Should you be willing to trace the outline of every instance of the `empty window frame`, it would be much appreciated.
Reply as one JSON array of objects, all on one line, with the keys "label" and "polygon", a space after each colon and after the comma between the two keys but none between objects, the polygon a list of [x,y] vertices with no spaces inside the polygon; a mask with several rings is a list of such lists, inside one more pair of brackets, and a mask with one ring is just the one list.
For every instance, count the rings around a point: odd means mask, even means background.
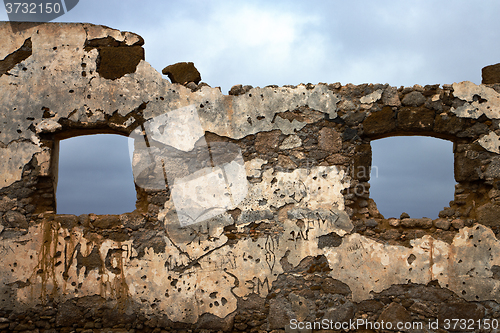
[{"label": "empty window frame", "polygon": [[134,140],[121,135],[100,134],[80,136],[59,141],[59,160],[58,183],[56,196],[57,200],[57,214],[72,214],[76,215],[93,213],[98,214],[121,214],[135,210],[136,192],[132,172],[130,154],[130,147]]},{"label": "empty window frame", "polygon": [[453,200],[455,185],[454,175],[453,144],[449,141],[430,137],[416,136],[399,136],[371,141],[372,153],[372,164],[370,186],[371,196],[377,204],[378,209],[385,218],[395,217],[399,218],[402,213],[406,212],[413,218],[420,218],[424,217],[437,218],[439,212]]}]

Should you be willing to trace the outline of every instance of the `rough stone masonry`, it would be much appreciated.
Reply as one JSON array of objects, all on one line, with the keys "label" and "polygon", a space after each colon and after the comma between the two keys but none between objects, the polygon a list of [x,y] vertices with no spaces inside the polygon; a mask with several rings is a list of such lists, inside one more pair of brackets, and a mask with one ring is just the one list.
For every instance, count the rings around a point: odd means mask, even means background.
[{"label": "rough stone masonry", "polygon": [[[325,319],[335,322],[363,319],[372,322],[427,322],[439,320],[441,332],[455,330],[443,326],[447,319],[460,319],[476,326],[487,318],[492,325],[500,319],[500,138],[500,85],[494,79],[478,86],[470,82],[397,88],[384,84],[343,85],[339,83],[257,88],[236,85],[227,96],[204,83],[172,84],[144,61],[143,39],[135,34],[89,24],[44,24],[33,27],[3,22],[0,26],[0,64],[0,332],[128,332],[291,331],[290,321],[311,322]],[[383,218],[370,196],[371,140],[402,135],[432,136],[454,142],[454,175],[457,182],[454,198],[437,219]],[[60,140],[83,134],[112,133],[136,138],[133,166],[137,192],[136,211],[119,215],[57,215],[55,191],[57,185],[58,147]],[[200,179],[221,182],[224,204],[209,211],[213,204],[195,200],[189,186],[200,191]],[[176,118],[189,120],[182,133],[164,123]],[[424,327],[422,332],[438,332]]]}]

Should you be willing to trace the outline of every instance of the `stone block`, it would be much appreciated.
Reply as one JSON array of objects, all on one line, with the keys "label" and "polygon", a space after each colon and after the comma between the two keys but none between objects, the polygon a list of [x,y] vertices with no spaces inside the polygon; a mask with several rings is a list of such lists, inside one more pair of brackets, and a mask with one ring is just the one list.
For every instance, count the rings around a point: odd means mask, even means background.
[{"label": "stone block", "polygon": [[440,229],[447,230],[449,229],[451,224],[450,221],[444,218],[439,218],[434,221],[434,225],[435,227]]},{"label": "stone block", "polygon": [[413,91],[404,96],[403,100],[401,101],[404,106],[417,107],[421,106],[425,103],[426,99],[421,92],[415,91]]},{"label": "stone block", "polygon": [[410,313],[400,304],[395,302],[391,302],[383,311],[380,315],[377,321],[386,323],[391,322],[393,327],[397,327],[396,326],[398,322],[411,322],[412,319]]},{"label": "stone block", "polygon": [[379,135],[387,133],[394,131],[396,127],[396,123],[395,114],[391,107],[385,107],[380,111],[374,112],[367,117],[363,123],[363,128],[366,135],[373,136]]},{"label": "stone block", "polygon": [[98,63],[97,70],[102,77],[113,80],[122,77],[126,74],[134,73],[140,61],[145,59],[144,50],[141,46],[127,46],[125,47],[103,47],[99,49],[100,60]]},{"label": "stone block", "polygon": [[397,116],[398,122],[398,127],[403,130],[410,131],[429,131],[433,129],[434,123],[435,112],[431,110],[412,110],[408,108],[404,108],[399,111]]},{"label": "stone block", "polygon": [[482,84],[489,84],[500,83],[500,63],[492,65],[490,65],[483,68],[482,69]]},{"label": "stone block", "polygon": [[487,203],[477,209],[477,221],[482,224],[491,227],[495,226],[495,227],[500,225],[500,206],[492,203]]},{"label": "stone block", "polygon": [[201,76],[199,72],[195,67],[193,62],[181,62],[165,67],[162,71],[163,74],[168,76],[172,83],[186,84],[190,82],[193,82],[197,84],[201,81]]},{"label": "stone block", "polygon": [[256,135],[255,143],[255,147],[256,151],[260,154],[265,154],[277,151],[279,140],[280,132],[275,130],[276,131],[265,132],[261,132]]},{"label": "stone block", "polygon": [[342,148],[342,140],[340,135],[335,129],[331,128],[324,127],[319,131],[318,142],[318,147],[322,150],[331,153],[339,153]]},{"label": "stone block", "polygon": [[446,113],[436,114],[434,125],[434,132],[441,133],[449,135],[454,135],[464,129],[466,124],[465,120],[454,115],[450,115]]},{"label": "stone block", "polygon": [[11,228],[16,228],[27,229],[28,227],[28,223],[26,217],[22,214],[16,211],[9,211],[4,214],[3,218],[5,222],[5,226]]},{"label": "stone block", "polygon": [[482,165],[479,152],[483,149],[478,145],[456,144],[454,158],[454,174],[456,182],[467,182],[479,180],[481,177],[481,169]]},{"label": "stone block", "polygon": [[[473,303],[459,302],[461,303],[448,303],[442,304],[439,308],[438,319],[440,324],[440,328],[443,328],[444,321],[447,319],[451,320],[456,319],[463,319],[467,320],[471,319],[474,321],[476,321],[484,318],[485,310],[481,304]],[[451,329],[450,331],[460,331],[459,326],[455,329]]]}]

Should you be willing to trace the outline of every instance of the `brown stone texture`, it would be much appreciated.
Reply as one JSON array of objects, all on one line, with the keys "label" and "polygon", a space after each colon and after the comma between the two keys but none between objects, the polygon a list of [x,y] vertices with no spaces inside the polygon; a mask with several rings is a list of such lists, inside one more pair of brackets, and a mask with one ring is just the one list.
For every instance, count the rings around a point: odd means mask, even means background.
[{"label": "brown stone texture", "polygon": [[425,316],[426,317],[433,317],[436,315],[435,311],[427,306],[425,303],[417,301],[410,306],[408,310],[409,310],[414,313]]},{"label": "brown stone texture", "polygon": [[280,155],[278,158],[278,166],[286,170],[293,170],[297,168],[297,166],[288,156]]},{"label": "brown stone texture", "polygon": [[397,89],[394,87],[390,87],[384,91],[382,95],[382,101],[385,105],[398,107],[401,106],[401,101],[400,101]]},{"label": "brown stone texture", "polygon": [[435,227],[438,228],[445,230],[447,230],[450,228],[451,222],[448,220],[444,218],[438,218],[440,219],[436,219],[434,222]]},{"label": "brown stone texture", "polygon": [[481,170],[482,164],[479,151],[483,150],[476,145],[469,145],[457,144],[455,150],[454,173],[456,182],[467,181],[473,181],[481,179]]},{"label": "brown stone texture", "polygon": [[122,224],[118,216],[114,215],[103,215],[99,216],[100,215],[96,216],[92,224],[94,227],[104,229],[110,229],[118,226]]},{"label": "brown stone texture", "polygon": [[69,327],[75,325],[73,324],[79,325],[83,320],[83,314],[78,306],[76,306],[73,301],[68,301],[60,305],[58,313],[56,317],[56,325],[60,327],[63,326]]},{"label": "brown stone texture", "polygon": [[265,154],[271,152],[276,151],[277,148],[279,143],[279,138],[280,134],[279,131],[272,131],[270,132],[263,132],[259,133],[256,135],[255,144],[255,150],[260,154]]},{"label": "brown stone texture", "polygon": [[348,295],[352,292],[351,291],[348,286],[340,281],[329,278],[327,278],[322,282],[321,287],[322,291],[326,293],[335,294]]},{"label": "brown stone texture", "polygon": [[[87,39],[84,47],[86,51],[97,49],[99,53],[99,56],[97,60],[97,72],[104,78],[113,80],[122,77],[126,74],[134,73],[140,61],[145,59],[144,49],[142,47],[145,41],[141,38],[131,45],[123,41],[116,40],[114,37],[109,36],[101,38]],[[87,76],[86,63],[82,63],[81,66],[82,71],[81,75],[85,77]]]},{"label": "brown stone texture", "polygon": [[489,84],[500,83],[500,63],[496,64],[487,66],[482,69],[482,84]]},{"label": "brown stone texture", "polygon": [[122,47],[118,48],[112,47],[103,47],[99,49],[100,59],[97,69],[101,76],[105,78],[114,80],[123,76],[126,74],[134,73],[139,62],[145,59],[144,50],[141,46],[132,46],[128,47]]},{"label": "brown stone texture", "polygon": [[270,329],[276,329],[283,328],[290,324],[290,318],[288,314],[291,312],[290,305],[284,297],[278,297],[271,300],[270,303],[269,312],[275,314],[269,318],[269,325]]},{"label": "brown stone texture", "polygon": [[330,153],[338,153],[342,148],[342,142],[340,134],[334,129],[325,127],[319,131],[318,142],[318,147],[322,150],[326,151]]},{"label": "brown stone texture", "polygon": [[163,74],[168,76],[172,83],[186,84],[190,82],[193,82],[197,84],[201,81],[201,76],[199,72],[195,67],[193,62],[181,62],[165,67],[162,71]]},{"label": "brown stone texture", "polygon": [[434,132],[441,133],[453,135],[460,131],[464,126],[464,119],[451,115],[445,114],[438,114],[435,119],[434,126]]},{"label": "brown stone texture", "polygon": [[[440,328],[443,328],[446,319],[452,320],[455,319],[463,319],[467,320],[471,319],[474,321],[476,321],[484,318],[485,309],[482,305],[475,303],[458,302],[454,303],[444,304],[439,307],[438,319],[440,323]],[[451,326],[449,330],[450,332],[459,331],[464,331],[464,328],[460,329],[461,328],[457,325],[454,330]]]},{"label": "brown stone texture", "polygon": [[477,218],[478,222],[484,225],[492,227],[496,227],[500,225],[500,205],[499,205],[492,203],[487,203],[477,209]]},{"label": "brown stone texture", "polygon": [[404,227],[409,228],[413,228],[417,227],[420,228],[427,229],[432,227],[433,223],[432,219],[428,218],[415,219],[411,218],[404,218],[402,219],[401,220],[401,225]]},{"label": "brown stone texture", "polygon": [[408,106],[417,107],[422,105],[425,103],[426,99],[422,93],[418,91],[413,91],[404,96],[403,100],[401,102],[404,106]]},{"label": "brown stone texture", "polygon": [[327,162],[331,164],[332,165],[341,165],[346,164],[349,162],[349,158],[341,154],[334,154],[332,155],[331,155],[326,158]]},{"label": "brown stone texture", "polygon": [[397,117],[398,123],[398,127],[403,130],[408,131],[428,131],[432,130],[434,123],[435,116],[435,112],[431,110],[415,110],[404,108],[399,111]]},{"label": "brown stone texture", "polygon": [[371,146],[368,144],[363,144],[356,147],[356,152],[354,158],[354,166],[351,172],[351,176],[361,181],[368,181],[370,177],[370,170],[372,158],[371,150]]},{"label": "brown stone texture", "polygon": [[391,107],[385,107],[380,111],[375,112],[368,116],[363,123],[363,128],[365,133],[370,136],[373,135],[373,136],[382,134],[387,133],[393,131],[396,127],[396,123],[395,114]]},{"label": "brown stone texture", "polygon": [[400,304],[395,302],[391,302],[382,312],[377,320],[379,322],[386,322],[384,323],[391,322],[395,328],[398,322],[411,322],[412,320],[410,313]]}]

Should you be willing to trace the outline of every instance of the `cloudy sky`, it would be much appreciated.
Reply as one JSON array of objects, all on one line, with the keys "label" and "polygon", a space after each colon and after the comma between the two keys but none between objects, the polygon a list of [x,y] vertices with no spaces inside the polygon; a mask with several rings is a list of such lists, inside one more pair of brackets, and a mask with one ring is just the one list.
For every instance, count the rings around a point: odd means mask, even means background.
[{"label": "cloudy sky", "polygon": [[[255,1],[82,0],[72,11],[55,20],[59,22],[88,22],[137,33],[145,39],[146,60],[159,71],[167,65],[182,61],[193,61],[201,73],[203,81],[213,86],[220,86],[224,94],[237,83],[259,86],[327,82],[355,83],[389,83],[393,87],[471,81],[478,84],[481,80],[481,67],[500,62],[500,19],[500,2],[496,0],[470,1]],[[437,139],[408,137],[373,141],[373,164],[378,172],[372,176],[372,195],[385,217],[398,216],[405,210],[413,217],[437,217],[438,212],[454,197],[452,143]],[[125,138],[84,137],[61,141],[61,151],[58,195],[58,213],[120,213],[134,210],[135,193],[130,180],[131,173],[127,155],[127,142]],[[103,179],[94,184],[84,177],[104,173]],[[121,171],[110,165],[114,161],[124,166]],[[99,140],[89,148],[85,140]],[[69,170],[73,172],[73,183],[67,179]],[[7,15],[2,11],[0,19],[7,20]],[[122,157],[113,156],[121,151]]]}]

